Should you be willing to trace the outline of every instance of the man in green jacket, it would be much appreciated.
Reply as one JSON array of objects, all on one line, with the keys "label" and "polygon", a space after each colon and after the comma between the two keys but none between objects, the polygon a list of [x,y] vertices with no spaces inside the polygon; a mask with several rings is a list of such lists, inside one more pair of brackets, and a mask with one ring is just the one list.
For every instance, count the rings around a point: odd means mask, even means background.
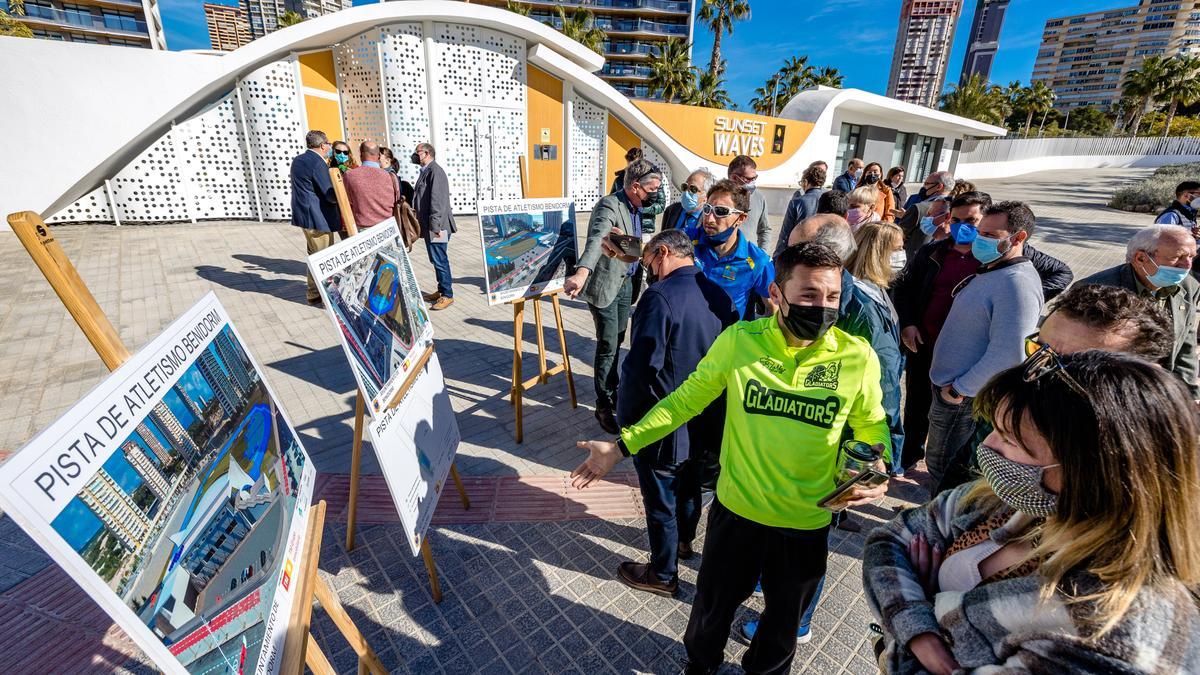
[{"label": "man in green jacket", "polygon": [[[867,341],[835,328],[842,289],[842,261],[824,244],[806,243],[786,248],[776,260],[776,276],[769,293],[779,309],[772,317],[738,323],[723,331],[688,379],[636,423],[621,430],[616,442],[585,441],[578,444],[589,451],[589,458],[571,473],[578,489],[604,476],[623,456],[634,454],[684,424],[724,392],[728,398],[720,458],[722,470],[710,516],[696,594],[684,640],[690,673],[713,673],[722,663],[725,644],[737,607],[750,596],[760,576],[767,608],[741,665],[750,673],[786,673],[794,656],[800,612],[811,600],[825,571],[830,513],[817,506],[819,500],[834,489],[837,452],[843,429],[887,454],[891,441],[882,401],[879,361]],[[887,484],[872,489],[856,488],[851,506],[868,503],[885,495]]]}]

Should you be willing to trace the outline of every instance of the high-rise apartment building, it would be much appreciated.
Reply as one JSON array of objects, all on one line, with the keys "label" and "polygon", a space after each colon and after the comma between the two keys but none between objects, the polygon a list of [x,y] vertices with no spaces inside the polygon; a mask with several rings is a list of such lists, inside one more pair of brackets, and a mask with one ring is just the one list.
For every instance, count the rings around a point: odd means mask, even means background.
[{"label": "high-rise apartment building", "polygon": [[312,18],[352,7],[352,0],[239,0],[239,6],[246,19],[252,39],[258,39],[278,29],[280,17],[287,11],[295,12],[305,19]]},{"label": "high-rise apartment building", "polygon": [[890,72],[887,95],[896,99],[928,107],[935,107],[945,81],[948,62],[962,0],[903,0],[898,30]]},{"label": "high-rise apartment building", "polygon": [[247,19],[239,7],[221,4],[205,3],[203,6],[210,42],[212,49],[220,51],[232,51],[248,43],[252,40]]},{"label": "high-rise apartment building", "polygon": [[1175,0],[1142,0],[1138,5],[1050,19],[1045,23],[1042,41],[1031,79],[1043,82],[1056,93],[1055,107],[1060,110],[1087,106],[1107,108],[1121,98],[1121,84],[1127,72],[1138,67],[1146,55],[1170,56],[1200,53],[1200,12],[1195,3]]},{"label": "high-rise apartment building", "polygon": [[1002,25],[1010,0],[977,0],[967,48],[960,77],[960,83],[964,83],[973,75],[979,74],[984,81],[988,81],[998,46]]},{"label": "high-rise apartment building", "polygon": [[108,531],[128,550],[135,551],[139,548],[150,526],[149,519],[133,500],[104,469],[100,469],[79,494],[78,498],[94,513]]},{"label": "high-rise apartment building", "polygon": [[170,492],[170,483],[144,449],[135,440],[127,440],[122,446],[123,453],[127,461],[142,480],[144,485],[160,500],[165,499]]},{"label": "high-rise apartment building", "polygon": [[[13,17],[32,29],[35,38],[65,41],[137,47],[166,50],[166,40],[157,0],[76,0],[65,2],[61,0],[24,0],[24,16]],[[3,5],[11,8],[10,2]]]},{"label": "high-rise apartment building", "polygon": [[[649,89],[650,68],[649,64],[656,47],[671,39],[683,40],[687,45],[693,42],[696,0],[521,0],[531,7],[530,17],[560,29],[561,21],[555,8],[561,5],[568,16],[577,7],[583,6],[594,14],[596,26],[608,34],[602,50],[607,62],[598,75],[627,96],[635,98],[654,98]],[[508,0],[471,0],[476,3],[504,8]]]}]

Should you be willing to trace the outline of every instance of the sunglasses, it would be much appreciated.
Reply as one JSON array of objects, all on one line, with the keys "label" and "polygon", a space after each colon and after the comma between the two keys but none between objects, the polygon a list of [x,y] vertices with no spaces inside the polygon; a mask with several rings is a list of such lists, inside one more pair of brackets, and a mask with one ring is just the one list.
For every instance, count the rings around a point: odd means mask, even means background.
[{"label": "sunglasses", "polygon": [[1066,371],[1059,355],[1048,345],[1042,343],[1038,340],[1039,334],[1035,333],[1025,338],[1024,349],[1027,358],[1024,363],[1023,379],[1027,382],[1033,382],[1049,375],[1054,375],[1066,384],[1076,393],[1088,401],[1089,397],[1083,386]]},{"label": "sunglasses", "polygon": [[692,194],[697,194],[701,192],[701,189],[693,185],[687,183],[683,183],[678,188],[683,192],[688,192]]},{"label": "sunglasses", "polygon": [[701,208],[701,212],[705,215],[712,214],[718,218],[725,218],[737,214],[743,214],[747,212],[726,206],[716,206],[707,203]]}]

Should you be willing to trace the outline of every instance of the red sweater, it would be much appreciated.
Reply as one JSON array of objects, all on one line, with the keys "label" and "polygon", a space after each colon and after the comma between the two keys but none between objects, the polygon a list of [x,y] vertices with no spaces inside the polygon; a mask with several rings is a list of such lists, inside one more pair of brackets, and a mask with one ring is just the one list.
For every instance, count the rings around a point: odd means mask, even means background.
[{"label": "red sweater", "polygon": [[348,197],[357,227],[364,228],[373,226],[393,216],[393,208],[400,198],[399,186],[396,177],[384,169],[366,166],[360,166],[346,171],[343,177]]}]

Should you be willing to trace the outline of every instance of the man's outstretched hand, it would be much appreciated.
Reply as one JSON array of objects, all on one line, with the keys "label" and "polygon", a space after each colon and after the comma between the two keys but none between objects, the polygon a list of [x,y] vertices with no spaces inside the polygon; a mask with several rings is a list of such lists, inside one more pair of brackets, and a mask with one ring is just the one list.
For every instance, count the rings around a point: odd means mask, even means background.
[{"label": "man's outstretched hand", "polygon": [[612,442],[596,441],[578,441],[577,447],[588,450],[590,456],[570,474],[573,486],[577,489],[584,489],[597,480],[602,479],[623,456],[616,444]]}]

